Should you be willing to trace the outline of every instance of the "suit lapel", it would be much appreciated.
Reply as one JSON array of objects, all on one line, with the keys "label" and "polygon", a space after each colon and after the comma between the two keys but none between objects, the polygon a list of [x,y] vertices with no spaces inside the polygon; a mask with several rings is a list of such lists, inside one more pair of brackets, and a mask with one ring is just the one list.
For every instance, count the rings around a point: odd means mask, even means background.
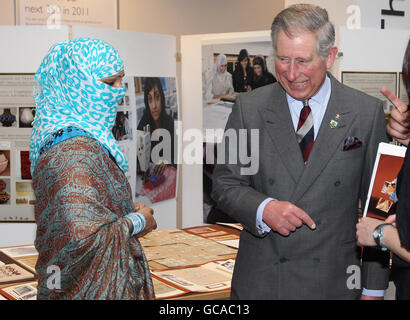
[{"label": "suit lapel", "polygon": [[305,167],[299,146],[297,142],[287,101],[285,91],[279,85],[272,93],[271,104],[267,106],[258,109],[265,127],[284,164],[287,168],[291,177],[297,183]]},{"label": "suit lapel", "polygon": [[[330,76],[331,80],[331,96],[315,142],[310,154],[309,158],[299,182],[292,196],[292,202],[294,203],[298,201],[321,173],[340,145],[343,139],[347,138],[347,133],[355,118],[354,116],[355,112],[351,105],[350,106],[343,93],[343,89],[341,85],[337,80]],[[332,120],[337,122],[337,126],[333,127],[330,124]],[[336,114],[340,118],[337,120]]]}]

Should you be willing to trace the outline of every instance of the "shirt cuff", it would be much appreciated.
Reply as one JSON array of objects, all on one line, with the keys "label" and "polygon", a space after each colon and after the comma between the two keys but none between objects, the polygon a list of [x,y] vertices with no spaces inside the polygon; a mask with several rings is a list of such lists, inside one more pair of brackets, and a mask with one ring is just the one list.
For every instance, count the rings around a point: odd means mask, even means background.
[{"label": "shirt cuff", "polygon": [[364,295],[372,297],[384,297],[386,292],[386,290],[369,290],[365,288],[363,288],[362,293]]},{"label": "shirt cuff", "polygon": [[271,229],[263,220],[263,214],[265,206],[271,201],[275,201],[275,199],[271,198],[267,198],[260,204],[257,210],[256,225],[258,232],[261,235],[265,233],[267,233],[271,231]]}]

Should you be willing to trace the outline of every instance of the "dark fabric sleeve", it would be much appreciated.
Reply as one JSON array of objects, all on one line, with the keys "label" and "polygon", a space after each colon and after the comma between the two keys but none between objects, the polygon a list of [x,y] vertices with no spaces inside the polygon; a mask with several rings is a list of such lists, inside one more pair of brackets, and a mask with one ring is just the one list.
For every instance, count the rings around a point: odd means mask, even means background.
[{"label": "dark fabric sleeve", "polygon": [[397,227],[399,234],[401,245],[410,251],[410,152],[408,147],[402,168],[398,177],[398,199],[396,214],[397,214],[396,219]]},{"label": "dark fabric sleeve", "polygon": [[[237,152],[238,150],[234,151],[230,150],[231,134],[226,133],[236,133],[231,136],[239,137],[239,130],[246,128],[243,120],[241,106],[241,98],[238,96],[232,111],[227,123],[224,138],[222,142],[225,146],[225,164],[218,163],[213,172],[213,189],[211,195],[218,205],[218,207],[229,215],[234,220],[240,223],[250,232],[257,237],[261,237],[256,226],[256,222],[257,210],[259,206],[268,196],[255,190],[252,186],[251,176],[247,175],[241,174],[244,166],[240,164],[230,164],[228,159],[233,156],[239,159]],[[224,151],[218,148],[218,154]]]},{"label": "dark fabric sleeve", "polygon": [[[363,249],[362,263],[362,286],[367,289],[372,290],[383,290],[387,289],[390,275],[389,264],[389,254],[373,248],[367,247]],[[372,123],[373,127],[370,133],[369,142],[367,148],[367,155],[365,161],[364,170],[362,178],[362,186],[361,190],[362,198],[362,204],[365,204],[372,173],[374,164],[376,158],[378,146],[380,142],[388,142],[388,139],[386,131],[386,123],[381,102],[377,104]]]}]

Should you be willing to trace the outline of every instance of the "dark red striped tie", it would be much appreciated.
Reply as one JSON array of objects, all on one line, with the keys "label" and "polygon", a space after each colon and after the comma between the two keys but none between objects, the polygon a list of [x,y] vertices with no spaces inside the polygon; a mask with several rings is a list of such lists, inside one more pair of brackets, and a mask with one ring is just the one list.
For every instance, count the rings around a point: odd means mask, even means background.
[{"label": "dark red striped tie", "polygon": [[302,154],[305,164],[308,159],[309,155],[314,143],[314,125],[313,116],[307,100],[304,101],[304,106],[301,111],[300,115],[296,135]]}]

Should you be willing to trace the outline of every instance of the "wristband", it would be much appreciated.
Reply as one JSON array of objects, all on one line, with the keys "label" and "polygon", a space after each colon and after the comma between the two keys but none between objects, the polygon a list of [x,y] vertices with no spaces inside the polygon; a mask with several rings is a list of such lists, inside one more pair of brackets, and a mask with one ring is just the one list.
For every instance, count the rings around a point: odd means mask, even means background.
[{"label": "wristband", "polygon": [[146,220],[144,216],[141,214],[137,212],[133,212],[126,215],[125,218],[128,218],[131,222],[133,226],[133,230],[130,236],[131,237],[141,232],[145,229],[146,224]]}]

